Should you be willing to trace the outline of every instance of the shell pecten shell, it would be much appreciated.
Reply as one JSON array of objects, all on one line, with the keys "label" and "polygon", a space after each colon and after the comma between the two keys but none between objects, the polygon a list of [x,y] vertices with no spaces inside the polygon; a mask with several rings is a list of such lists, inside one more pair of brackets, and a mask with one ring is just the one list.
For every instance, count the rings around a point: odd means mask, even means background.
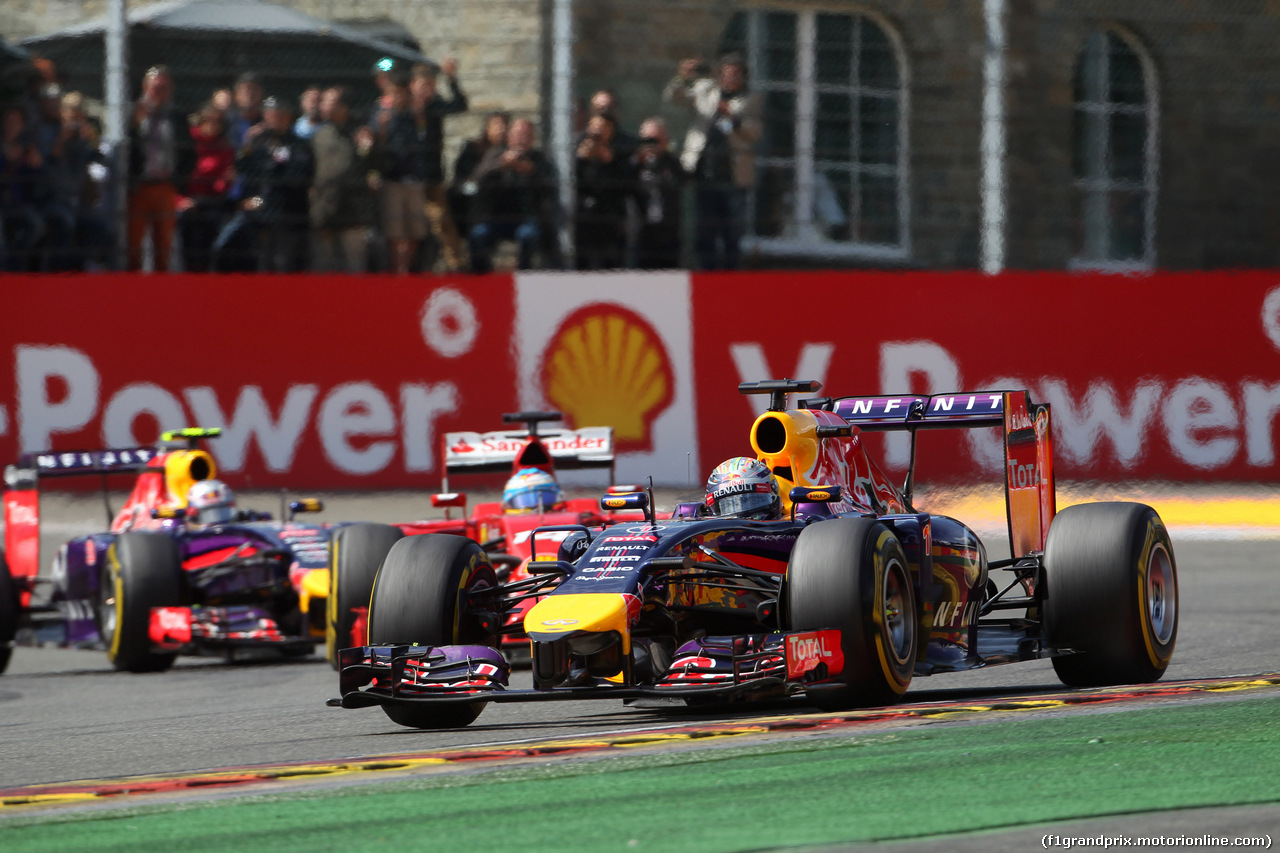
[{"label": "shell pecten shell", "polygon": [[673,396],[674,378],[668,355],[658,334],[644,318],[616,304],[591,304],[573,313],[557,330],[545,352],[543,372],[544,395],[548,402],[567,416],[574,426],[613,426],[616,446],[620,449],[649,448],[652,422],[669,406]]}]

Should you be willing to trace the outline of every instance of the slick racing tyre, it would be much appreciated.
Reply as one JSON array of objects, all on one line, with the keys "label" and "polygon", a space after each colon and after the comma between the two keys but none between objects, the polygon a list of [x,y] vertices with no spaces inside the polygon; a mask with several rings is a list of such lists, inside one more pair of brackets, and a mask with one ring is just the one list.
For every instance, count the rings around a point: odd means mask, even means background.
[{"label": "slick racing tyre", "polygon": [[[369,609],[369,641],[371,645],[412,644],[427,646],[460,645],[494,645],[493,629],[469,605],[475,592],[498,587],[496,575],[489,558],[476,542],[464,537],[444,534],[426,534],[404,538],[393,545],[376,576]],[[482,712],[485,702],[458,704],[427,704],[415,706],[382,706],[388,717],[399,725],[417,728],[453,728],[468,725]]]},{"label": "slick racing tyre", "polygon": [[177,657],[172,653],[156,653],[152,652],[149,628],[152,608],[182,605],[182,570],[178,544],[170,537],[154,533],[124,532],[117,537],[108,549],[99,589],[97,613],[100,634],[107,647],[108,658],[118,670],[140,673],[167,670]]},{"label": "slick racing tyre", "polygon": [[1143,504],[1112,502],[1075,505],[1059,512],[1050,525],[1044,552],[1045,582],[1043,616],[1046,641],[1053,648],[1075,652],[1052,658],[1054,669],[1064,683],[1071,686],[1103,686],[1157,681],[1167,668],[1176,642],[1178,615],[1178,592],[1174,554],[1167,530],[1155,510]]},{"label": "slick racing tyre", "polygon": [[839,629],[844,662],[841,684],[815,686],[805,691],[810,701],[824,711],[896,703],[911,682],[917,650],[918,617],[908,564],[901,545],[892,531],[871,519],[836,519],[812,524],[801,533],[792,552],[787,573],[786,594],[790,631]]},{"label": "slick racing tyre", "polygon": [[19,603],[16,586],[4,556],[4,552],[0,550],[0,674],[4,673],[10,660],[16,635],[19,615]]},{"label": "slick racing tyre", "polygon": [[356,609],[369,606],[375,576],[383,560],[394,544],[403,537],[402,530],[389,525],[366,523],[347,526],[336,531],[330,543],[329,593],[326,605],[326,656],[335,670],[338,665],[338,650],[363,645],[367,637],[354,638],[353,631],[357,618]]}]

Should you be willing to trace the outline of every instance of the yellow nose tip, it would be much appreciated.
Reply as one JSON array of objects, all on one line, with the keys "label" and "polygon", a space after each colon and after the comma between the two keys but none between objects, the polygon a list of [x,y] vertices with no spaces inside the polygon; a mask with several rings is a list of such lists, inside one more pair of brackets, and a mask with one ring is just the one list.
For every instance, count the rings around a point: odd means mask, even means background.
[{"label": "yellow nose tip", "polygon": [[547,642],[574,632],[600,633],[615,630],[623,640],[623,652],[630,652],[628,609],[626,597],[616,593],[574,594],[551,595],[534,606],[525,616],[524,627],[527,634],[535,641]]}]

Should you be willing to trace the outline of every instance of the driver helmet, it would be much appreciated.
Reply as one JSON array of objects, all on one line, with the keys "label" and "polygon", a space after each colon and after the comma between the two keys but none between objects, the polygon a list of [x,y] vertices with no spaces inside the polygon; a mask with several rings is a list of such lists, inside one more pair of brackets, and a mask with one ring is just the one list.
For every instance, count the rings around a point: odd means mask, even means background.
[{"label": "driver helmet", "polygon": [[552,475],[538,468],[526,468],[520,470],[509,479],[504,488],[502,503],[504,509],[508,512],[518,512],[536,509],[549,509],[562,501],[561,490]]},{"label": "driver helmet", "polygon": [[776,519],[781,517],[781,502],[777,481],[766,465],[756,459],[748,457],[734,457],[718,465],[711,474],[707,482],[705,503],[711,514],[720,517],[759,519]]},{"label": "driver helmet", "polygon": [[206,524],[227,522],[233,518],[235,501],[233,492],[225,483],[212,479],[198,482],[189,489],[188,496],[188,507],[194,511],[194,520],[198,523]]}]

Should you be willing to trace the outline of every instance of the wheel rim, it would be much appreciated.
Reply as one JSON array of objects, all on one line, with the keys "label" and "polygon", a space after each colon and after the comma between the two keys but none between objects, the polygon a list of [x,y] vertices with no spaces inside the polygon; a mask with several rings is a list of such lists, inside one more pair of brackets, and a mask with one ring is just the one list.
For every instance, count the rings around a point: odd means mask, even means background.
[{"label": "wheel rim", "polygon": [[101,639],[109,644],[116,631],[117,619],[114,579],[110,573],[104,573],[99,592],[99,618]]},{"label": "wheel rim", "polygon": [[882,606],[885,635],[894,658],[899,663],[905,662],[910,652],[911,637],[905,589],[906,583],[902,566],[894,560],[886,566],[884,589]]},{"label": "wheel rim", "polygon": [[1171,558],[1163,545],[1156,545],[1152,550],[1147,569],[1146,594],[1147,611],[1146,615],[1154,637],[1159,644],[1164,645],[1170,641],[1177,623],[1177,601],[1176,582]]}]

